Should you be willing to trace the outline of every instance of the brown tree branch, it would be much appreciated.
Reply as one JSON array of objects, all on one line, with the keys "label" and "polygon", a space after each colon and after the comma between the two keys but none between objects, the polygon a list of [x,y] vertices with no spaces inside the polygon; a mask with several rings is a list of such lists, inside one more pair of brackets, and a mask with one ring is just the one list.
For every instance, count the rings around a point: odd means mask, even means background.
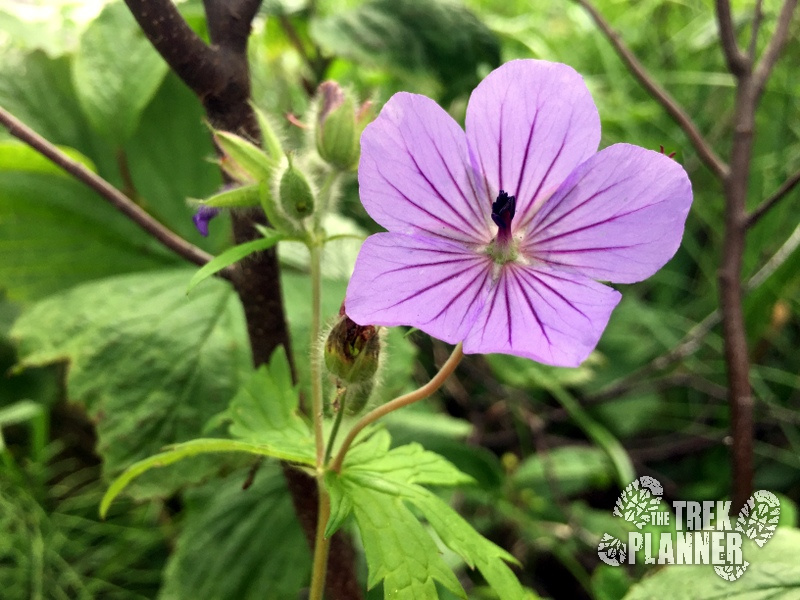
[{"label": "brown tree branch", "polygon": [[739,48],[736,39],[736,35],[732,17],[730,4],[728,0],[716,0],[716,14],[719,28],[721,45],[728,69],[731,73],[737,76],[742,75],[750,67],[751,63],[746,55],[743,54]]},{"label": "brown tree branch", "polygon": [[[123,214],[165,247],[192,263],[201,266],[210,261],[213,257],[167,228],[115,187],[79,162],[73,159],[28,127],[0,106],[0,123],[6,127],[10,134],[31,147],[96,192]],[[231,280],[234,272],[230,267],[219,272],[218,276]]]},{"label": "brown tree branch", "polygon": [[756,0],[756,3],[754,7],[751,31],[751,37],[748,49],[747,57],[751,64],[755,64],[758,41],[758,36],[763,19],[763,0]]},{"label": "brown tree branch", "polygon": [[793,190],[800,182],[800,169],[788,177],[780,187],[776,190],[774,194],[764,201],[755,209],[751,212],[747,220],[746,227],[751,228],[770,210],[775,206]]},{"label": "brown tree branch", "polygon": [[788,39],[791,23],[797,4],[797,0],[785,0],[780,11],[776,28],[772,35],[764,52],[755,67],[753,78],[757,96],[758,98],[763,91],[765,85]]},{"label": "brown tree branch", "polygon": [[723,160],[719,157],[688,114],[668,92],[656,82],[639,60],[624,42],[618,32],[614,30],[589,0],[574,0],[586,10],[607,38],[629,70],[656,101],[658,101],[683,130],[702,161],[719,179],[723,179],[728,173],[728,167]]},{"label": "brown tree branch", "polygon": [[[717,0],[717,15],[723,47],[732,72],[737,80],[733,138],[729,172],[723,180],[723,188],[725,199],[725,229],[719,278],[725,361],[727,369],[728,387],[731,421],[733,484],[732,499],[732,511],[738,511],[751,495],[753,484],[753,452],[754,448],[753,411],[754,402],[750,382],[750,361],[742,303],[743,294],[741,277],[746,233],[750,219],[746,210],[747,191],[751,165],[757,106],[767,80],[786,41],[792,14],[798,0],[785,0],[777,26],[758,65],[754,71],[752,60],[740,53],[731,37],[730,8],[727,0]],[[734,48],[741,59],[731,60]]]},{"label": "brown tree branch", "polygon": [[[125,0],[144,33],[173,69],[201,100],[213,128],[234,132],[253,140],[259,140],[261,135],[250,101],[250,77],[246,51],[251,22],[260,5],[260,0],[204,0],[212,45],[208,46],[193,33],[169,0]],[[238,264],[234,285],[243,305],[254,363],[258,365],[267,363],[275,348],[282,345],[289,351],[290,343],[283,305],[280,275],[276,252],[272,249],[252,255]],[[340,532],[332,537],[326,589],[329,600],[359,600],[362,596],[353,559],[354,554],[350,540]],[[298,518],[312,547],[316,530],[317,508],[317,487],[313,478],[286,466],[284,472]],[[260,237],[253,224],[267,222],[263,211],[232,212],[234,240],[243,243]]]}]

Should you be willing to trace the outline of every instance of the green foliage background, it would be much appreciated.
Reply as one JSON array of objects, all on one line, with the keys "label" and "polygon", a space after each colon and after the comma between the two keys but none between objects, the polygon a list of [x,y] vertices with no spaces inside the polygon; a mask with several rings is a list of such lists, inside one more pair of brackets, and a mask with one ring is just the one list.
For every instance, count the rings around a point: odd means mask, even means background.
[{"label": "green foliage background", "polygon": [[[636,374],[651,361],[676,346],[694,326],[716,310],[723,207],[719,182],[701,165],[681,130],[633,79],[582,9],[571,2],[468,0],[462,3],[331,0],[312,12],[303,0],[265,1],[251,39],[254,100],[284,126],[284,139],[299,145],[304,135],[283,118],[288,113],[302,117],[309,109],[308,93],[324,78],[334,78],[380,105],[399,89],[431,95],[462,121],[469,92],[490,69],[509,59],[532,57],[568,63],[584,75],[603,119],[603,146],[622,141],[676,153],[692,179],[695,199],[683,244],[675,258],[651,280],[628,287],[595,354],[580,369],[554,369],[507,356],[469,357],[439,397],[387,420],[395,446],[414,441],[442,455],[478,482],[455,497],[460,514],[521,562],[520,581],[543,597],[646,598],[689,587],[696,599],[727,590],[746,598],[765,585],[787,599],[800,583],[796,565],[776,580],[773,566],[800,549],[794,506],[800,498],[800,294],[798,192],[777,206],[748,234],[744,278],[756,278],[745,304],[756,406],[756,486],[781,494],[784,515],[780,535],[768,546],[745,555],[756,566],[738,589],[704,568],[615,570],[598,563],[595,546],[602,533],[621,530],[610,507],[634,471],[658,476],[671,498],[707,500],[728,497],[730,484],[724,366],[719,328],[712,330],[684,360],[642,377]],[[110,475],[170,444],[201,436],[208,420],[225,409],[252,371],[241,309],[227,284],[208,281],[187,297],[184,293],[193,271],[71,178],[0,131],[0,440],[0,590],[5,598],[293,598],[307,580],[310,559],[277,468],[262,466],[251,489],[241,493],[251,462],[195,458],[141,479],[104,522],[97,518],[97,505]],[[96,170],[169,227],[214,254],[231,245],[224,216],[214,222],[207,240],[195,233],[186,200],[216,193],[221,182],[200,105],[151,48],[120,1],[103,6],[61,2],[0,6],[0,105]],[[680,101],[723,156],[729,147],[734,81],[724,68],[715,20],[707,2],[646,0],[633,3],[599,0],[598,7],[662,84]],[[761,101],[749,196],[752,209],[800,166],[800,81],[795,74],[800,48],[795,20],[794,33]],[[381,398],[386,399],[426,380],[447,349],[417,333],[392,332]],[[307,363],[308,286],[302,253],[282,249],[286,303],[301,376]],[[327,250],[325,316],[336,315],[357,245],[341,242]],[[340,207],[342,231],[376,230],[361,208],[352,178]],[[191,26],[205,34],[201,3],[193,0],[178,5]],[[461,580],[472,598],[490,598],[479,574]],[[775,24],[778,2],[765,1],[761,45]],[[291,22],[309,55],[322,57],[305,63],[284,27]],[[737,1],[734,12],[744,40],[751,6]],[[449,551],[442,561],[463,568],[463,559]],[[783,248],[780,265],[768,262]],[[625,393],[605,394],[624,383]]]}]

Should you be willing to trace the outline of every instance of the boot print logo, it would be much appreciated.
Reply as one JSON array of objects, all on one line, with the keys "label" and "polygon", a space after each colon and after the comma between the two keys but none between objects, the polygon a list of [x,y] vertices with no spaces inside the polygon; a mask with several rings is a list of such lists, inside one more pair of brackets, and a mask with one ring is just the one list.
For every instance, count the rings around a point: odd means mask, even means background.
[{"label": "boot print logo", "polygon": [[[673,501],[671,508],[662,502],[663,488],[658,480],[648,476],[642,476],[627,486],[616,501],[612,514],[634,525],[636,530],[628,533],[627,539],[621,540],[607,533],[603,534],[598,546],[598,557],[611,567],[642,562],[651,564],[712,565],[718,576],[727,581],[734,581],[745,573],[749,564],[742,556],[742,540],[748,538],[762,548],[774,535],[780,515],[780,502],[774,494],[765,490],[756,491],[744,505],[733,523],[729,514],[731,501]],[[674,517],[676,531],[658,531],[655,526],[668,525]],[[654,526],[655,531],[640,531],[648,525]]]}]

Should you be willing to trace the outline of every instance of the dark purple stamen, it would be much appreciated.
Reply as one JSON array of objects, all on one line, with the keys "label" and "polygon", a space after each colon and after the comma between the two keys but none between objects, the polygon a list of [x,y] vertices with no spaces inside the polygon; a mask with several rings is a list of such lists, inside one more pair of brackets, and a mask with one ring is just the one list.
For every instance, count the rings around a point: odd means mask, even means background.
[{"label": "dark purple stamen", "polygon": [[499,195],[492,205],[492,219],[498,227],[500,237],[508,237],[510,234],[510,229],[511,223],[515,214],[516,202],[516,197],[510,195],[501,189]]}]

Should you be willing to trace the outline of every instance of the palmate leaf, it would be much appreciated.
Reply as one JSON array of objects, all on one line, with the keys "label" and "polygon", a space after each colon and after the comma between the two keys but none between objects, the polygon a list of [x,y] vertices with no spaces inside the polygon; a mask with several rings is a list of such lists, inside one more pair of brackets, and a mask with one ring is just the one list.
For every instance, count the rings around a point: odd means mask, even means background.
[{"label": "palmate leaf", "polygon": [[247,379],[231,402],[229,409],[211,420],[216,423],[227,419],[231,420],[230,433],[235,439],[200,438],[174,445],[164,451],[130,465],[123,473],[112,482],[101,503],[100,511],[103,516],[115,497],[136,478],[153,469],[164,467],[192,456],[207,454],[236,452],[269,457],[310,466],[315,465],[315,446],[310,427],[297,411],[299,401],[297,390],[292,381],[290,367],[284,350],[281,346],[273,354],[268,365],[263,365]]},{"label": "palmate leaf", "polygon": [[407,506],[412,505],[422,514],[444,544],[459,555],[469,567],[478,569],[500,597],[511,600],[525,598],[525,592],[505,562],[516,562],[512,556],[480,535],[448,505],[420,484],[445,485],[451,486],[471,482],[471,478],[459,471],[443,458],[413,443],[389,450],[390,440],[388,433],[382,431],[356,446],[348,453],[340,474],[329,473],[325,480],[331,496],[331,517],[326,534],[332,533],[352,511],[362,537],[369,569],[369,588],[383,580],[385,599],[437,599],[436,581],[461,598],[466,596],[458,581],[442,559],[435,543],[426,529]]},{"label": "palmate leaf", "polygon": [[[103,469],[106,476],[113,476],[136,461],[157,453],[165,446],[197,437],[210,417],[225,408],[246,375],[252,372],[250,353],[241,306],[229,285],[218,281],[209,282],[188,299],[182,291],[192,270],[180,269],[115,277],[81,285],[39,302],[23,312],[10,333],[19,342],[21,367],[67,362],[68,366],[66,386],[68,399],[81,404],[96,425],[98,436],[97,450],[104,460]],[[218,469],[219,459],[211,458],[182,462],[167,469],[161,469],[138,481],[131,491],[138,497],[168,494],[189,481],[195,481]]]},{"label": "palmate leaf", "polygon": [[168,69],[167,65],[144,36],[127,8],[120,3],[113,3],[106,6],[102,12],[82,34],[73,65],[73,78],[79,101],[89,122],[100,134],[117,143],[122,143],[132,135],[144,108],[153,97]]},{"label": "palmate leaf", "polygon": [[185,508],[182,512],[182,526],[175,550],[171,555],[165,571],[159,600],[185,600],[191,598],[206,600],[296,600],[300,589],[308,584],[311,560],[308,544],[297,520],[279,467],[274,464],[260,466],[251,487],[243,491],[242,484],[248,473],[239,471],[222,480],[211,482],[198,489],[187,492],[184,497]]}]

